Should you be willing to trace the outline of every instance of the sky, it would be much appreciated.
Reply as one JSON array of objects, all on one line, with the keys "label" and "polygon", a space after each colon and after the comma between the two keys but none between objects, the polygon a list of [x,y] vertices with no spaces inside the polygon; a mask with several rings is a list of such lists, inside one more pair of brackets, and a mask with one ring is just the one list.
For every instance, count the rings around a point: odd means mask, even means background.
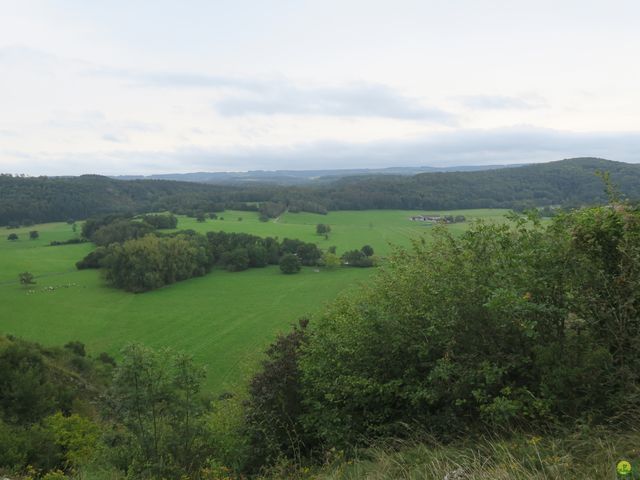
[{"label": "sky", "polygon": [[366,168],[531,163],[581,156],[593,156],[640,163],[640,1],[500,0],[324,0],[320,1],[112,0],[105,2],[78,0],[0,0],[0,172],[31,175],[132,174],[293,169]]}]

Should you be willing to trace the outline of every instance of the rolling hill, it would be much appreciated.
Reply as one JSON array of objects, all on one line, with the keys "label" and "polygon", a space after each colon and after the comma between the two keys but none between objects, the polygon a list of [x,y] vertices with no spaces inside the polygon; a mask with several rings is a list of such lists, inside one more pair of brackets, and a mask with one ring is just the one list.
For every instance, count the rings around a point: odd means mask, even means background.
[{"label": "rolling hill", "polygon": [[0,224],[58,221],[83,218],[102,213],[137,213],[166,210],[182,213],[215,211],[225,208],[256,209],[255,202],[276,202],[297,211],[323,212],[328,210],[407,209],[519,208],[550,205],[575,206],[598,203],[606,200],[603,181],[597,176],[597,172],[609,172],[613,183],[623,195],[633,200],[640,199],[640,165],[593,158],[577,158],[514,168],[458,172],[431,172],[412,175],[352,175],[321,183],[303,186],[284,186],[265,183],[246,185],[220,185],[168,180],[121,180],[93,175],[74,177],[28,177],[0,176]]}]

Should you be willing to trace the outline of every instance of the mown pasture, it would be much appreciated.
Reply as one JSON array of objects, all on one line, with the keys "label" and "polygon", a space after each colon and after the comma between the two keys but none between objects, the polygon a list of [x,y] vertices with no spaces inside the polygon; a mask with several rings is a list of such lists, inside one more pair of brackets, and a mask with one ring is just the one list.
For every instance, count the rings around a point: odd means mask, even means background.
[{"label": "mown pasture", "polygon": [[[153,347],[167,346],[190,353],[208,368],[207,386],[214,392],[237,389],[256,367],[264,349],[279,332],[283,332],[301,316],[316,314],[339,294],[368,279],[373,269],[341,268],[333,270],[305,268],[295,276],[283,275],[276,266],[233,273],[217,270],[206,276],[174,284],[156,291],[136,295],[107,287],[97,270],[77,271],[73,265],[94,247],[89,243],[49,247],[52,240],[62,241],[78,235],[67,223],[54,223],[3,231],[0,241],[0,332],[12,334],[49,345],[60,345],[72,340],[83,341],[93,355],[105,351],[117,356],[119,349],[128,342],[137,341]],[[262,236],[287,237],[316,242],[323,250],[334,244],[339,253],[368,244],[380,255],[389,254],[391,244],[408,246],[410,239],[429,232],[429,225],[408,220],[411,215],[424,212],[388,211],[334,212],[324,215],[287,213],[275,221],[260,222],[255,212],[228,211],[220,214],[225,220],[206,220],[203,224],[191,218],[180,217],[179,229],[190,228],[200,232],[213,231],[244,232]],[[468,220],[483,218],[499,221],[507,213],[503,210],[471,210],[446,213],[466,216]],[[18,285],[18,274],[24,271],[34,273],[37,284],[29,287]],[[330,224],[332,231],[327,239],[315,233],[316,223]],[[449,226],[455,233],[466,228],[466,223]],[[35,240],[28,239],[30,230],[37,230],[41,236]],[[6,240],[8,233],[18,233],[18,241]]]}]

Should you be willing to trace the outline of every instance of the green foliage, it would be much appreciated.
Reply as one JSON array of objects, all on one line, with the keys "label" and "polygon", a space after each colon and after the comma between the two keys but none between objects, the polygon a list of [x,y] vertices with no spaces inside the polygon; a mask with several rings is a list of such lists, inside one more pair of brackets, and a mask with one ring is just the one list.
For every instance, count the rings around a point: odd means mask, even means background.
[{"label": "green foliage", "polygon": [[342,264],[340,260],[335,253],[327,252],[323,254],[322,259],[322,265],[326,267],[326,268],[333,269],[338,267]]},{"label": "green foliage", "polygon": [[123,219],[115,221],[99,228],[90,238],[97,246],[108,246],[115,243],[122,243],[128,240],[142,238],[153,231],[154,227],[144,222]]},{"label": "green foliage", "polygon": [[259,206],[259,212],[261,217],[272,218],[276,218],[280,216],[286,209],[286,205],[282,203],[268,201],[266,202],[262,202]]},{"label": "green foliage", "polygon": [[249,267],[255,268],[263,267],[267,266],[270,262],[270,256],[268,250],[264,246],[260,245],[253,245],[248,248],[247,252],[249,260]]},{"label": "green foliage", "polygon": [[295,254],[301,260],[302,265],[309,266],[313,266],[317,265],[322,256],[322,252],[315,244],[311,243],[301,243],[297,248]]},{"label": "green foliage", "polygon": [[301,268],[301,264],[300,260],[297,255],[293,254],[286,254],[281,257],[280,263],[280,269],[283,273],[287,274],[291,274],[298,273]]},{"label": "green foliage", "polygon": [[343,264],[348,266],[355,267],[372,267],[374,264],[373,259],[365,253],[365,248],[367,252],[370,250],[372,254],[374,250],[370,247],[366,249],[367,245],[360,250],[353,250],[345,252],[341,257]]},{"label": "green foliage", "polygon": [[431,246],[416,241],[413,251],[398,250],[370,288],[335,303],[319,322],[302,361],[306,402],[311,409],[304,422],[330,445],[350,445],[378,436],[405,435],[409,425],[417,425],[445,438],[475,427],[513,427],[582,418],[597,422],[639,406],[640,363],[640,212],[623,204],[582,210],[555,218],[552,224],[543,227],[536,216],[514,217],[512,225],[477,224],[459,238],[455,238],[442,226]]},{"label": "green foliage", "polygon": [[105,352],[101,352],[98,357],[98,360],[103,363],[111,365],[115,367],[116,366],[116,362],[114,358],[112,356]]},{"label": "green foliage", "polygon": [[[205,236],[190,230],[162,236],[148,235],[144,238],[127,240],[122,244],[114,243],[105,250],[100,247],[75,264],[78,269],[105,267],[106,277],[114,286],[133,292],[143,292],[209,272],[215,263],[228,270],[234,272],[279,263],[281,255],[288,253],[295,253],[304,265],[311,266],[319,264],[322,253],[315,244],[296,240],[284,239],[282,244],[272,237],[262,238],[252,235],[240,233],[210,232]],[[122,226],[125,230],[123,237],[129,235],[128,230],[134,223],[123,220],[119,220],[98,229],[93,237],[98,237],[103,230]]]},{"label": "green foliage", "polygon": [[212,267],[212,261],[202,237],[194,236],[156,237],[151,234],[143,238],[130,240],[121,245],[117,244],[111,245],[103,261],[106,279],[114,286],[133,292],[143,292],[164,286],[178,281],[205,274]]},{"label": "green foliage", "polygon": [[150,476],[154,478],[165,476],[174,478],[196,471],[210,453],[204,419],[204,410],[200,397],[200,387],[205,375],[204,370],[193,362],[191,357],[166,351],[154,351],[133,343],[122,351],[123,359],[117,368],[107,399],[107,411],[111,419],[125,426],[130,434],[130,450],[133,456],[131,468],[142,477]]},{"label": "green foliage", "polygon": [[177,216],[170,214],[149,214],[142,216],[142,221],[152,226],[157,229],[176,229],[178,222]]},{"label": "green foliage", "polygon": [[23,272],[18,275],[20,284],[26,286],[31,285],[36,283],[34,279],[34,277],[32,273],[28,272]]},{"label": "green foliage", "polygon": [[207,429],[211,432],[209,441],[214,455],[205,469],[210,471],[221,470],[219,477],[214,476],[210,477],[203,475],[203,479],[214,478],[225,478],[224,471],[230,477],[230,469],[237,472],[247,468],[248,463],[254,461],[255,452],[250,444],[245,421],[246,411],[246,400],[238,395],[228,394],[212,402],[211,409],[206,415]]},{"label": "green foliage", "polygon": [[55,240],[50,242],[50,246],[75,245],[76,244],[84,243],[88,242],[88,240],[83,238],[71,238],[71,239],[60,241]]},{"label": "green foliage", "polygon": [[281,255],[290,254],[295,254],[299,259],[302,265],[311,266],[317,265],[319,260],[321,259],[322,253],[315,243],[306,243],[300,240],[285,238],[281,244],[280,251]]},{"label": "green foliage", "polygon": [[79,357],[85,357],[86,355],[85,345],[81,342],[77,341],[71,341],[64,345],[64,348],[69,350]]},{"label": "green foliage", "polygon": [[[99,434],[99,427],[87,418],[79,416],[80,411],[84,415],[91,411],[102,391],[104,383],[110,375],[110,369],[97,369],[90,360],[76,355],[72,351],[60,349],[46,349],[37,345],[13,338],[0,337],[0,468],[18,472],[32,469],[43,472],[59,469],[73,469],[88,459],[93,451]],[[74,360],[82,360],[85,364],[83,371],[78,373],[71,370]]]},{"label": "green foliage", "polygon": [[58,469],[45,473],[41,480],[69,480],[69,477],[62,471]]},{"label": "green foliage", "polygon": [[29,238],[32,240],[38,239],[39,237],[39,232],[35,230],[29,232]]},{"label": "green foliage", "polygon": [[106,247],[97,247],[95,250],[87,254],[82,260],[78,261],[75,265],[78,270],[89,269],[97,269],[103,267],[103,262],[109,251]]},{"label": "green foliage", "polygon": [[118,214],[110,214],[106,215],[103,215],[91,217],[87,219],[82,225],[82,231],[81,229],[82,237],[88,239],[92,239],[95,232],[101,228],[118,221],[130,218],[129,216]]},{"label": "green foliage", "polygon": [[76,468],[81,465],[88,462],[95,456],[100,435],[100,427],[96,424],[88,419],[77,414],[73,414],[65,417],[60,411],[44,420],[44,424],[51,433],[55,444],[60,448],[63,453],[66,466],[70,468]]},{"label": "green foliage", "polygon": [[49,375],[49,370],[42,355],[37,348],[26,344],[12,343],[0,350],[0,403],[0,415],[8,422],[23,424],[37,422],[46,415],[59,408],[69,408],[70,396],[66,387],[53,382]]},{"label": "green foliage", "polygon": [[224,253],[221,258],[221,262],[225,267],[229,271],[240,271],[245,270],[249,268],[250,262],[248,250],[245,248],[239,247]]},{"label": "green foliage", "polygon": [[[620,478],[615,476],[615,466],[622,459],[629,459],[637,470],[637,459],[636,446],[640,440],[637,421],[631,421],[625,429],[607,428],[585,428],[582,424],[566,430],[542,431],[533,433],[511,432],[503,437],[496,435],[471,436],[460,441],[443,443],[421,437],[407,441],[384,442],[360,452],[355,460],[338,458],[335,462],[314,473],[312,478],[320,480],[353,480],[357,479],[384,480],[448,479],[455,480],[523,480],[608,479]],[[638,478],[634,475],[626,478]]]},{"label": "green foliage", "polygon": [[364,245],[361,249],[361,251],[365,256],[370,257],[374,255],[374,249],[369,245]]},{"label": "green foliage", "polygon": [[300,350],[307,340],[307,331],[308,319],[301,319],[288,335],[279,335],[275,342],[266,351],[267,359],[263,361],[261,371],[252,378],[249,388],[249,400],[246,412],[247,434],[252,454],[246,468],[256,470],[265,465],[272,465],[282,457],[294,458],[300,463],[301,456],[307,453],[312,443],[305,433],[300,421],[303,410],[299,364]]},{"label": "green foliage", "polygon": [[331,232],[331,228],[330,225],[320,223],[316,225],[316,233],[319,235],[325,235]]},{"label": "green foliage", "polygon": [[[263,239],[252,235],[220,232],[209,232],[206,237],[192,232],[184,232],[183,234],[161,237],[148,236],[138,240],[130,240],[121,245],[111,245],[107,251],[96,250],[76,264],[78,268],[91,268],[95,266],[105,266],[107,279],[115,286],[131,291],[145,291],[208,272],[215,262],[230,271],[240,271],[252,267],[260,267],[279,262],[280,252],[294,249],[304,265],[317,265],[322,252],[313,244],[284,239],[282,247],[277,240],[270,238]],[[176,247],[180,242],[182,247]]]},{"label": "green foliage", "polygon": [[11,241],[14,241],[18,240],[19,237],[18,236],[16,233],[12,233],[8,235],[7,239]]}]

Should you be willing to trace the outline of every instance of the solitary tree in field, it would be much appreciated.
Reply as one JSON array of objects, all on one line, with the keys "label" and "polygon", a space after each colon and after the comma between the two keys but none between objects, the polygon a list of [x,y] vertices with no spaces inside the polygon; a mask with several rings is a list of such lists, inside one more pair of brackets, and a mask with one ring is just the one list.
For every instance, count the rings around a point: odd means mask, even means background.
[{"label": "solitary tree in field", "polygon": [[329,225],[325,224],[317,224],[316,229],[316,233],[319,235],[324,235],[326,236],[331,231],[331,227]]},{"label": "solitary tree in field", "polygon": [[18,235],[14,233],[12,233],[8,235],[7,239],[11,241],[15,241],[18,240]]},{"label": "solitary tree in field", "polygon": [[35,230],[29,232],[29,238],[33,240],[39,238],[39,232]]},{"label": "solitary tree in field", "polygon": [[19,280],[20,284],[26,286],[31,285],[36,283],[34,279],[34,275],[29,272],[23,272],[19,274]]}]

